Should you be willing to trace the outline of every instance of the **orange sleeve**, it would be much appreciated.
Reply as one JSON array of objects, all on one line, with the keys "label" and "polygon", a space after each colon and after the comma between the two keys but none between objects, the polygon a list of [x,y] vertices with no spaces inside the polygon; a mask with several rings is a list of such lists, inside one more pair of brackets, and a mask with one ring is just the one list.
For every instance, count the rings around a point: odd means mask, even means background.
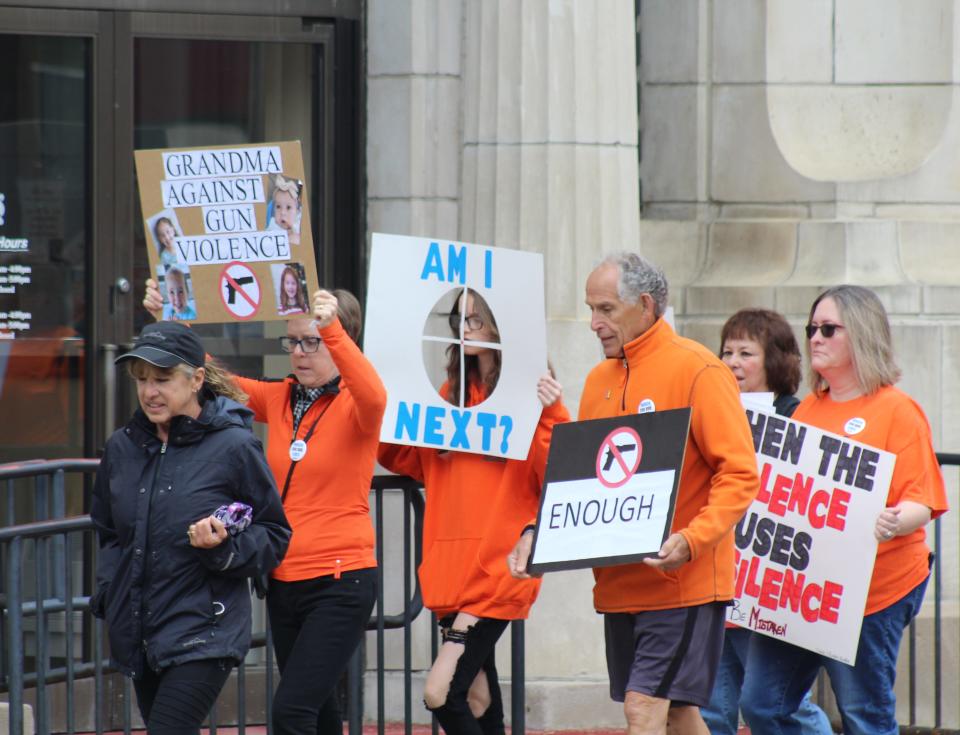
[{"label": "orange sleeve", "polygon": [[259,422],[266,422],[266,409],[267,401],[266,399],[265,382],[232,374],[229,374],[232,380],[248,397],[246,403],[247,407],[253,411],[255,420]]},{"label": "orange sleeve", "polygon": [[948,508],[943,476],[932,446],[932,439],[926,418],[916,408],[912,402],[905,402],[898,407],[891,421],[891,435],[894,440],[889,443],[888,450],[896,454],[896,461],[887,501],[887,507],[895,506],[905,499],[927,506],[931,511],[931,520],[943,515]]},{"label": "orange sleeve", "polygon": [[421,452],[417,447],[404,445],[385,443],[380,443],[377,456],[378,462],[390,471],[400,475],[406,475],[422,483],[424,482],[425,471],[421,459]]},{"label": "orange sleeve", "polygon": [[720,366],[710,365],[701,370],[694,382],[690,399],[692,411],[690,432],[693,440],[708,467],[712,469],[708,499],[700,511],[685,528],[679,530],[688,542],[692,559],[696,559],[717,544],[741,518],[757,494],[759,487],[756,458],[751,433],[736,384],[731,373]]},{"label": "orange sleeve", "polygon": [[531,445],[528,455],[528,460],[536,478],[536,484],[538,488],[542,488],[553,428],[557,423],[565,423],[570,421],[570,415],[562,400],[558,399],[551,406],[543,408]]},{"label": "orange sleeve", "polygon": [[354,420],[362,433],[379,433],[381,422],[386,406],[386,390],[378,374],[373,366],[343,328],[339,320],[335,318],[330,324],[319,330],[321,337],[340,373],[344,382],[349,389],[355,405]]}]

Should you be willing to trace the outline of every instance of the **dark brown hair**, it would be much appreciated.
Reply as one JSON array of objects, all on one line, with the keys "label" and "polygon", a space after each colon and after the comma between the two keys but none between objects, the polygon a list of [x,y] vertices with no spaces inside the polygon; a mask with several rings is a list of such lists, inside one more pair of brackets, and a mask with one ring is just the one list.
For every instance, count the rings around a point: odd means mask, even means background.
[{"label": "dark brown hair", "polygon": [[349,291],[345,289],[334,289],[330,292],[336,297],[338,304],[338,317],[344,329],[354,342],[359,346],[363,320],[361,307],[357,298]]},{"label": "dark brown hair", "polygon": [[801,380],[801,353],[792,329],[784,317],[775,311],[757,308],[748,308],[739,311],[729,318],[722,328],[721,337],[721,353],[726,342],[731,339],[748,339],[757,342],[764,350],[764,368],[768,388],[777,395],[792,395],[798,390]]},{"label": "dark brown hair", "polygon": [[[448,384],[447,401],[459,406],[460,394],[460,359],[462,346],[458,343],[450,345],[447,349],[448,360],[447,367],[447,380]],[[467,293],[473,298],[473,310],[491,330],[492,341],[499,342],[500,336],[496,321],[490,307],[482,296],[472,289],[467,289]],[[467,384],[480,381],[479,362],[477,355],[465,355],[464,374]],[[494,352],[494,368],[485,381],[485,385],[490,393],[497,385],[501,368],[502,352],[497,348]],[[457,298],[451,314],[459,314],[461,298]],[[458,331],[455,336],[460,336]],[[465,393],[465,403],[467,398]]]}]

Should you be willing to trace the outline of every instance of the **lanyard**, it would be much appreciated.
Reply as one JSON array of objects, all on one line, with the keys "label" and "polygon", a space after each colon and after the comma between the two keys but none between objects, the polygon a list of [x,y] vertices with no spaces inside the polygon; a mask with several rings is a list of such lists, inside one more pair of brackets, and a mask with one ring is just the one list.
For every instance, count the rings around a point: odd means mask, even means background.
[{"label": "lanyard", "polygon": [[[303,440],[305,444],[312,436],[318,424],[339,394],[337,392],[322,410],[317,418],[313,422]],[[291,464],[287,475],[281,495],[281,501],[284,502],[288,492],[293,472],[300,460],[291,460]],[[296,434],[295,432],[291,443],[296,440]]]}]

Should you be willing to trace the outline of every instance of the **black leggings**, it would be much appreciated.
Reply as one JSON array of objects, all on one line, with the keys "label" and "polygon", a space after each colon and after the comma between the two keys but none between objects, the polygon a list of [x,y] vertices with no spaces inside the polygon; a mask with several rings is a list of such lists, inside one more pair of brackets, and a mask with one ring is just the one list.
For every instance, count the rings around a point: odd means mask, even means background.
[{"label": "black leggings", "polygon": [[375,568],[344,572],[339,580],[329,576],[294,582],[271,580],[267,601],[274,646],[281,677],[273,702],[273,726],[275,735],[342,735],[343,727],[335,689],[362,637],[376,599],[377,581]]},{"label": "black leggings", "polygon": [[[504,735],[504,716],[502,699],[495,662],[495,645],[508,624],[506,620],[482,618],[467,629],[464,641],[464,650],[457,662],[445,702],[442,706],[431,710],[447,735]],[[470,709],[467,697],[470,687],[481,670],[486,674],[491,700],[487,710],[479,717],[475,717]],[[450,628],[456,616],[447,616],[440,621],[441,628]]]},{"label": "black leggings", "polygon": [[148,735],[199,735],[200,727],[209,713],[228,677],[234,662],[228,659],[203,659],[169,667],[157,672],[145,667],[145,672],[141,678],[133,682],[141,715],[146,725]]}]

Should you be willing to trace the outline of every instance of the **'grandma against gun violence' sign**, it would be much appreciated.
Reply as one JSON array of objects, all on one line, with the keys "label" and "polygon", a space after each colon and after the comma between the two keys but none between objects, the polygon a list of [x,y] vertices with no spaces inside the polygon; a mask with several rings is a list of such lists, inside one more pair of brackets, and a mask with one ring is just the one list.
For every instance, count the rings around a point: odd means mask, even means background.
[{"label": "'grandma against gun violence' sign", "polygon": [[219,322],[239,320],[277,320],[310,313],[309,297],[318,287],[300,143],[295,141],[230,147],[144,150],[134,152],[151,273],[158,282],[164,303],[162,319],[198,322]]},{"label": "'grandma against gun violence' sign", "polygon": [[[536,394],[537,379],[547,371],[542,255],[451,241],[374,233],[373,237],[368,292],[365,351],[387,388],[388,402],[381,429],[381,441],[519,459],[526,458],[542,409]],[[495,384],[485,386],[486,394],[478,397],[466,378],[486,359],[497,366]]]},{"label": "'grandma against gun violence' sign", "polygon": [[529,569],[534,572],[604,566],[634,562],[657,554],[670,532],[690,421],[690,408],[555,425],[553,431]]},{"label": "'grandma against gun violence' sign", "polygon": [[748,409],[761,478],[758,496],[734,531],[737,554],[735,604],[728,612],[728,621],[852,665],[855,660],[861,625],[877,547],[873,533],[877,517],[885,506],[895,461],[892,454],[772,413]]}]

